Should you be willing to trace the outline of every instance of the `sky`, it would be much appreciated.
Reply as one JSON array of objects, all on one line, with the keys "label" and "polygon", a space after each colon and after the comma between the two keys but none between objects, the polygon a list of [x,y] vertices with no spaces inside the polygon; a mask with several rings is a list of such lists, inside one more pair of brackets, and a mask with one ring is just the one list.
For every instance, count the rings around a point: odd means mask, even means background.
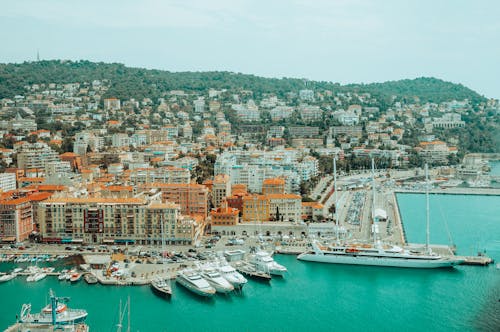
[{"label": "sky", "polygon": [[128,66],[161,69],[172,71],[204,71],[213,70],[230,71],[269,77],[291,77],[344,83],[367,83],[430,76],[465,85],[487,97],[500,99],[500,1],[493,0],[251,0],[47,0],[0,0],[0,63],[34,61],[38,50],[41,59],[58,59],[85,60],[123,63]]}]

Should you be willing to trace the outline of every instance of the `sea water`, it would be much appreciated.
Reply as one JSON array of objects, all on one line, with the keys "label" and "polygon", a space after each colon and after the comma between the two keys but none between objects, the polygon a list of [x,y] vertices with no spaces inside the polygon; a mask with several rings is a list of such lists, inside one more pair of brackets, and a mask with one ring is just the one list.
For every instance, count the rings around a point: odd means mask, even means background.
[{"label": "sea water", "polygon": [[[60,282],[53,276],[36,283],[28,283],[21,277],[0,285],[0,327],[6,327],[13,323],[23,303],[31,302],[35,312],[46,303],[48,290],[53,289],[58,296],[71,296],[70,307],[86,309],[89,313],[87,321],[93,331],[116,331],[120,301],[125,302],[130,295],[131,305],[131,331],[388,331],[500,331],[500,272],[494,264],[488,267],[460,266],[454,269],[426,270],[335,265],[298,261],[295,256],[276,255],[275,259],[286,266],[289,271],[285,278],[274,278],[269,284],[250,280],[241,294],[217,295],[212,299],[199,298],[173,282],[173,296],[169,301],[156,296],[148,286],[118,287]],[[469,254],[478,250],[484,251],[496,260],[500,260],[500,196],[431,195],[431,243],[449,243],[448,228],[459,254]],[[422,242],[425,238],[425,195],[399,194],[398,201],[409,242]],[[12,268],[12,264],[1,264],[1,270]]]}]

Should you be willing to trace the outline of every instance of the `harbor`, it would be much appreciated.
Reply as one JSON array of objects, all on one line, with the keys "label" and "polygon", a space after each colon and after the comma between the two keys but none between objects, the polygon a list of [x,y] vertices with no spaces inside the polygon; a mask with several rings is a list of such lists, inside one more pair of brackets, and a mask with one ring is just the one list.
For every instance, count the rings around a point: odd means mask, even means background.
[{"label": "harbor", "polygon": [[[423,324],[435,330],[444,324],[455,329],[470,330],[463,319],[457,320],[452,312],[465,312],[459,305],[462,297],[469,299],[491,288],[496,269],[492,266],[482,268],[459,266],[451,270],[429,272],[400,269],[309,263],[297,261],[294,255],[274,254],[275,260],[288,268],[285,277],[273,277],[270,282],[249,278],[242,292],[233,292],[231,296],[216,293],[212,299],[199,296],[173,281],[177,272],[185,268],[196,268],[196,264],[207,260],[194,258],[199,255],[242,249],[250,253],[250,248],[261,242],[258,237],[240,237],[245,243],[227,245],[234,236],[225,235],[216,240],[209,236],[206,242],[211,244],[211,248],[205,248],[204,241],[200,249],[187,246],[168,247],[167,251],[177,254],[176,259],[159,265],[155,257],[138,257],[141,252],[161,252],[160,246],[122,246],[101,248],[97,246],[91,250],[67,249],[63,246],[41,246],[20,250],[2,249],[2,254],[13,257],[12,261],[0,264],[3,272],[11,271],[17,266],[34,265],[33,256],[40,257],[38,266],[57,265],[57,270],[75,268],[77,261],[85,267],[101,256],[107,267],[118,261],[118,268],[128,266],[140,279],[138,285],[120,277],[121,282],[106,284],[106,277],[101,278],[104,283],[88,284],[82,280],[75,283],[59,281],[55,274],[35,283],[26,283],[26,275],[0,284],[3,294],[12,300],[8,308],[4,307],[0,313],[3,326],[11,326],[20,305],[30,299],[36,308],[43,306],[32,295],[32,291],[53,288],[57,293],[70,296],[77,306],[89,309],[89,327],[97,326],[101,330],[116,320],[107,308],[116,306],[120,299],[125,299],[128,293],[132,298],[132,321],[141,322],[148,321],[154,330],[161,330],[165,324],[157,318],[165,314],[176,318],[177,323],[168,322],[172,329],[197,330],[203,325],[207,331],[231,330],[233,324],[238,324],[239,316],[221,319],[216,327],[206,320],[213,316],[222,317],[224,312],[235,309],[248,310],[267,321],[258,320],[250,323],[251,329],[269,329],[280,330],[275,317],[287,313],[285,303],[294,304],[314,310],[305,299],[312,296],[322,303],[330,303],[335,297],[344,302],[354,297],[359,308],[366,308],[375,304],[394,309],[398,302],[397,297],[420,297],[417,293],[413,294],[411,288],[417,291],[424,280],[436,280],[426,292],[441,294],[440,297],[458,296],[457,301],[447,311],[435,295],[430,296],[425,309],[409,306],[419,312],[433,311],[450,318],[440,322],[426,319]],[[425,215],[408,207],[410,201],[412,205],[423,206],[422,195],[405,193],[398,197],[399,212],[405,225],[408,246],[424,242],[417,235],[422,233],[419,222]],[[277,252],[298,254],[308,249],[308,242],[297,234],[293,237],[263,237],[265,247],[273,247]],[[470,256],[470,246],[476,247],[475,240],[467,240],[473,232],[466,228],[466,233],[459,230],[470,225],[453,215],[449,219],[457,250],[457,255]],[[348,318],[352,316],[345,306],[340,306],[335,313],[329,310],[319,313],[319,318],[327,321],[333,317],[338,328],[357,330],[365,329],[361,323],[353,327]],[[483,233],[488,249],[487,254],[498,259],[500,250],[495,251],[494,228],[487,232],[480,227],[496,227],[494,222],[489,219],[470,226],[474,231]],[[493,214],[495,196],[481,197],[477,196],[478,200],[464,199],[459,205],[468,211],[478,209],[467,204],[483,204],[481,208],[488,215]],[[171,297],[168,301],[156,294],[144,280],[151,281],[158,277],[170,279]],[[441,231],[433,225],[437,238],[431,238],[431,243],[448,243],[446,231]],[[382,298],[365,297],[371,286],[381,292],[392,290]],[[310,319],[290,319],[297,329],[303,328],[312,323]],[[195,323],[185,312],[186,306],[202,317]],[[438,198],[442,205],[462,197],[452,195]],[[431,209],[431,221],[443,218],[439,209]],[[33,257],[27,262],[15,263],[15,257]],[[459,295],[452,291],[458,284],[464,291]],[[446,250],[445,246],[431,247],[439,253]],[[60,255],[68,255],[53,262],[47,261]],[[471,315],[478,315],[481,308],[476,306]],[[391,236],[396,240],[401,236],[396,230]],[[91,300],[97,297],[104,300],[100,304]],[[396,319],[395,326],[403,326],[404,322]],[[352,225],[352,232],[359,230],[359,225]],[[145,312],[139,307],[148,307],[150,312]],[[328,330],[327,325],[321,325],[320,330]],[[431,194],[431,201],[436,202],[437,197]],[[96,276],[102,273],[102,269],[96,269]],[[481,301],[486,301],[488,297],[481,296]],[[458,213],[466,215],[459,207]],[[383,313],[381,319],[389,319]],[[373,285],[372,277],[378,281]],[[339,286],[344,290],[339,293]]]}]

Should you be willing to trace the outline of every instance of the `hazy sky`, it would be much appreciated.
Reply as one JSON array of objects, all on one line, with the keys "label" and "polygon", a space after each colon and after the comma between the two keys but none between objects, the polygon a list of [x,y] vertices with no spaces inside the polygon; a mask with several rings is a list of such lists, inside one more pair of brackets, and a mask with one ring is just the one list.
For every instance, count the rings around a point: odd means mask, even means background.
[{"label": "hazy sky", "polygon": [[463,84],[488,97],[500,98],[500,1],[420,0],[411,1],[397,0],[172,0],[85,0],[1,0],[0,5],[0,62],[19,62],[36,59],[37,48],[42,59],[85,59],[94,61],[119,62],[131,66],[181,71],[225,70],[271,77],[295,77],[344,83],[371,82],[430,76]]}]

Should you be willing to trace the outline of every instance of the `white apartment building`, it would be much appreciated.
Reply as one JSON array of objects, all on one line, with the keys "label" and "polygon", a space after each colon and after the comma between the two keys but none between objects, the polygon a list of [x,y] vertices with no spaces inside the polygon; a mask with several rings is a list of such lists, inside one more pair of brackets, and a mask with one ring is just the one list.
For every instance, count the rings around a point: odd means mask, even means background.
[{"label": "white apartment building", "polygon": [[17,189],[16,188],[16,174],[14,173],[0,173],[0,191],[4,192]]},{"label": "white apartment building", "polygon": [[130,143],[130,139],[128,135],[124,133],[116,133],[112,135],[112,146],[115,147],[120,147],[129,146]]},{"label": "white apartment building", "polygon": [[308,104],[303,104],[299,106],[299,112],[303,121],[318,121],[322,120],[322,115],[323,113],[319,106],[307,105]]},{"label": "white apartment building", "polygon": [[51,162],[46,163],[45,168],[45,172],[47,177],[58,174],[72,173],[71,165],[69,161],[53,161]]},{"label": "white apartment building", "polygon": [[18,168],[24,169],[37,168],[44,168],[47,163],[56,161],[60,161],[58,153],[51,148],[45,143],[39,142],[34,143],[26,143],[19,146],[17,156]]}]

